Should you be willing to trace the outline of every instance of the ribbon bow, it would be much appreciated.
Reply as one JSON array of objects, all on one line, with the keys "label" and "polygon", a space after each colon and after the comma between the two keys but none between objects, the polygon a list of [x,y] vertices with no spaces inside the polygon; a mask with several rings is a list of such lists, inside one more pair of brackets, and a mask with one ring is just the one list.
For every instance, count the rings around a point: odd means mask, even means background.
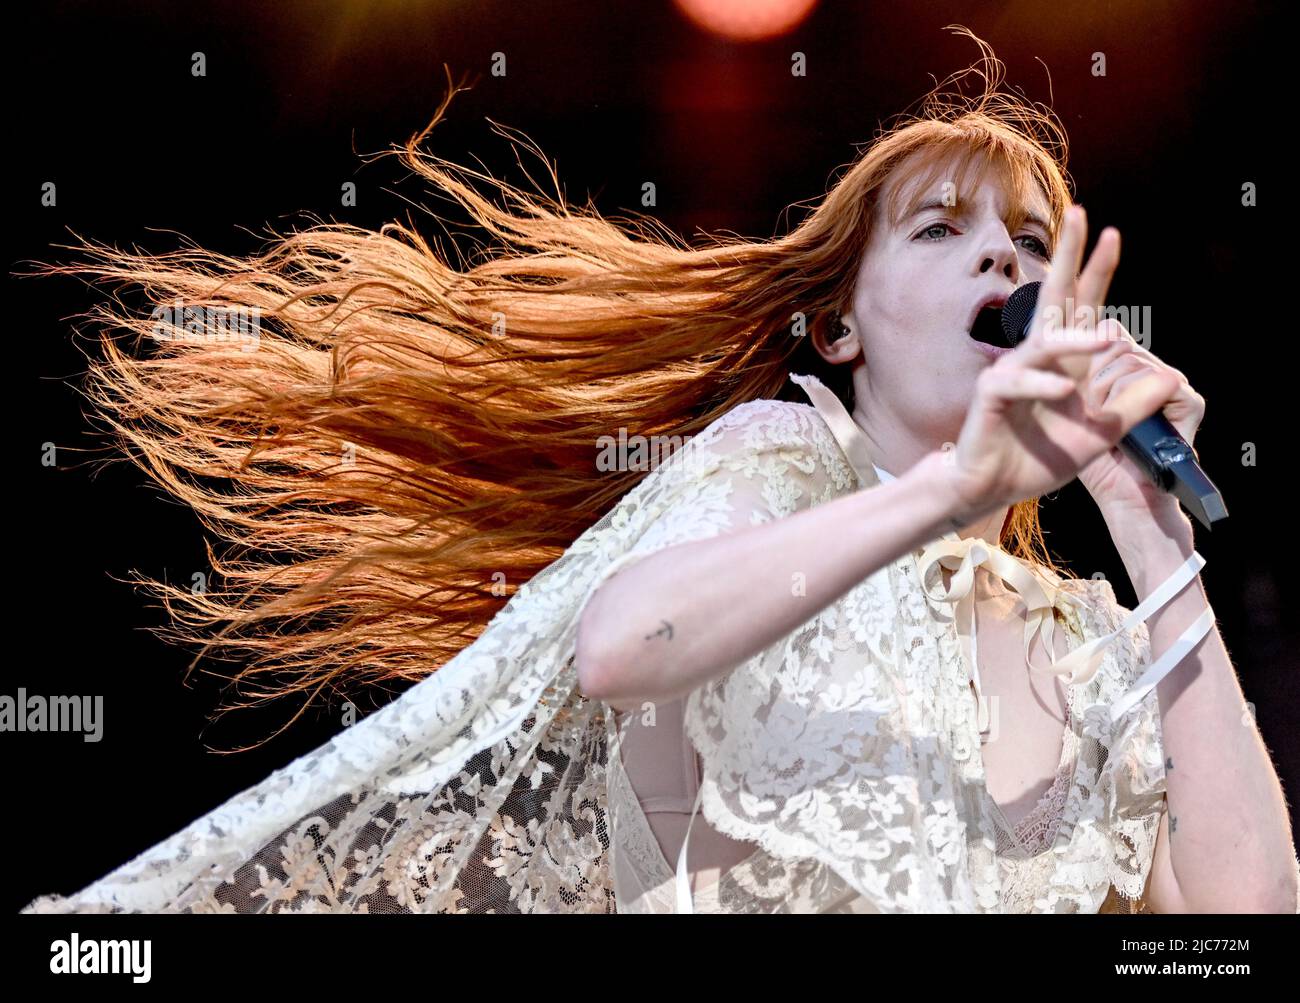
[{"label": "ribbon bow", "polygon": [[[952,532],[924,548],[918,562],[922,587],[932,601],[953,603],[960,642],[972,671],[977,697],[981,695],[974,631],[974,578],[977,567],[986,566],[1023,600],[1027,610],[1024,638],[1026,664],[1032,671],[1064,677],[1069,686],[1091,682],[1101,665],[1108,646],[1123,634],[1132,630],[1172,599],[1199,573],[1206,560],[1195,550],[1184,563],[1132,611],[1114,631],[1089,640],[1060,659],[1055,659],[1053,610],[1061,598],[1076,605],[1080,600],[1057,587],[1047,587],[1008,552],[979,538],[959,538]],[[1149,692],[1209,632],[1215,620],[1209,605],[1166,652],[1111,705],[1111,721],[1117,721]],[[1047,667],[1034,666],[1028,659],[1033,636],[1040,631],[1050,661]],[[954,571],[948,588],[933,589],[927,581],[938,566]]]},{"label": "ribbon bow", "polygon": [[[1055,656],[1055,626],[1054,611],[1060,598],[1074,603],[1076,598],[1037,578],[1019,561],[1000,547],[976,537],[960,538],[951,533],[925,547],[918,562],[922,587],[933,602],[945,602],[954,605],[954,619],[967,664],[971,666],[977,696],[981,694],[974,630],[974,582],[977,569],[983,566],[1003,581],[1025,605],[1027,613],[1023,638],[1026,664],[1031,670],[1046,674],[1064,676],[1070,685],[1087,683],[1094,677],[1103,660],[1105,645],[1111,638],[1098,638],[1081,646],[1059,660]],[[1029,658],[1034,634],[1041,634],[1050,662],[1046,667],[1034,666]],[[939,567],[953,572],[949,585],[944,589]],[[934,587],[929,582],[932,571],[937,581]]]}]

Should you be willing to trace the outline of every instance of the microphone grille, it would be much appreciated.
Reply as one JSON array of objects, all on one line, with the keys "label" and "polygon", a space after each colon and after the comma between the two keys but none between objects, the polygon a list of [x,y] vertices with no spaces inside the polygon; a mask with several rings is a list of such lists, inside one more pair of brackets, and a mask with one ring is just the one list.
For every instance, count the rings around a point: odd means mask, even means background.
[{"label": "microphone grille", "polygon": [[1003,306],[1001,312],[1001,324],[1009,345],[1015,348],[1028,334],[1029,328],[1034,312],[1039,291],[1042,283],[1036,281],[1021,286],[1014,291]]}]

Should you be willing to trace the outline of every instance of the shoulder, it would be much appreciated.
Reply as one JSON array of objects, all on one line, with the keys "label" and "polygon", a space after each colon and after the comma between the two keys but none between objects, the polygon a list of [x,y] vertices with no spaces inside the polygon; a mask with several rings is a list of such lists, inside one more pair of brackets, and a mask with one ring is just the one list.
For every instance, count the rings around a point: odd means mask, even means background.
[{"label": "shoulder", "polygon": [[1064,577],[1047,572],[1048,576],[1055,580],[1061,591],[1071,598],[1076,609],[1083,609],[1105,625],[1114,622],[1116,612],[1120,609],[1110,582],[1104,578],[1082,578]]},{"label": "shoulder", "polygon": [[803,444],[830,434],[825,422],[811,405],[794,402],[762,398],[743,402],[733,407],[706,427],[699,437],[707,442],[725,437],[737,438],[758,446],[768,441],[775,444]]},{"label": "shoulder", "polygon": [[813,451],[827,460],[836,460],[847,468],[847,459],[821,413],[810,404],[764,398],[747,401],[735,406],[705,428],[698,438],[703,445],[725,444],[759,450],[801,449]]},{"label": "shoulder", "polygon": [[747,401],[735,406],[707,426],[696,438],[695,445],[705,452],[726,458],[727,465],[744,464],[747,469],[775,467],[792,476],[800,475],[826,482],[835,493],[851,490],[857,484],[851,466],[822,415],[811,404],[762,398]]}]

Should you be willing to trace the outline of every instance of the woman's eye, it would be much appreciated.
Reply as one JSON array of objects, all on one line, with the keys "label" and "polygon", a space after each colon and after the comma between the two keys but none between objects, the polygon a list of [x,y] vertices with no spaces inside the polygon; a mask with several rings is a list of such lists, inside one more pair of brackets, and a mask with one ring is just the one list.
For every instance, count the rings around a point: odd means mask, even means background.
[{"label": "woman's eye", "polygon": [[921,239],[929,241],[937,239],[925,236],[929,233],[936,230],[951,230],[952,228],[948,223],[936,223],[928,226],[919,233],[916,239]]},{"label": "woman's eye", "polygon": [[[949,224],[942,222],[929,225],[918,233],[914,239],[929,242],[940,240],[949,231],[955,232]],[[1034,246],[1030,248],[1030,252],[1045,259],[1050,259],[1049,249],[1043,240],[1032,234],[1027,234],[1017,239],[1022,240],[1032,241]],[[935,231],[939,231],[939,236],[928,236]]]},{"label": "woman's eye", "polygon": [[1044,242],[1036,236],[1029,234],[1018,239],[1033,241],[1038,249],[1031,252],[1045,259],[1050,258],[1049,250]]}]

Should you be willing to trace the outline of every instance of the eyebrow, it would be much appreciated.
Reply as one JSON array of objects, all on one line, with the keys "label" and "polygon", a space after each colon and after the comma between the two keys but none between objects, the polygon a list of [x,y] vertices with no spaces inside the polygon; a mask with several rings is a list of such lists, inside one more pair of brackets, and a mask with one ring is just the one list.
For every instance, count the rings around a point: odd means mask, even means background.
[{"label": "eyebrow", "polygon": [[[946,204],[942,201],[932,199],[921,204],[903,218],[904,223],[925,212],[936,209],[942,210],[947,214],[952,215],[957,213],[958,207]],[[1044,221],[1030,212],[1026,217],[1026,222],[1038,225],[1044,232],[1050,236],[1051,230]]]}]

